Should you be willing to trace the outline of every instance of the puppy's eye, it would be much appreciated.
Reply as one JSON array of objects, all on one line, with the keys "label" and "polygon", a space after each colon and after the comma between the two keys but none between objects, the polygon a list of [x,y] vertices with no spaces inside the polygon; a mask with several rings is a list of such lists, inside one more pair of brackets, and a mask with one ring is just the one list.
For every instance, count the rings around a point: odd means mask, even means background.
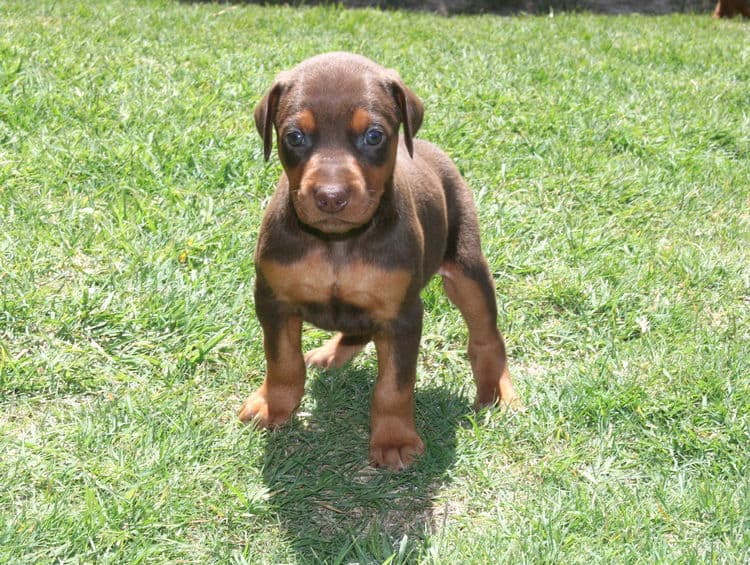
[{"label": "puppy's eye", "polygon": [[364,136],[364,140],[366,144],[372,146],[376,146],[383,142],[384,136],[383,132],[375,128],[371,128],[366,131]]},{"label": "puppy's eye", "polygon": [[305,139],[305,135],[301,131],[297,130],[292,130],[285,135],[286,142],[291,146],[294,147],[299,147],[304,143]]}]

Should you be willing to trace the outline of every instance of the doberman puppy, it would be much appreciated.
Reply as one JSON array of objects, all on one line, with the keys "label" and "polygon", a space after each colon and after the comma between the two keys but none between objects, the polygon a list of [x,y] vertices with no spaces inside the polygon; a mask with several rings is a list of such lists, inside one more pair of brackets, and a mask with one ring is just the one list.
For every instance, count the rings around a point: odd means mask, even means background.
[{"label": "doberman puppy", "polygon": [[[386,69],[359,55],[332,52],[308,59],[289,71],[280,73],[254,111],[255,123],[264,143],[264,158],[269,159],[275,129],[283,173],[262,221],[256,252],[255,308],[263,330],[267,375],[261,387],[246,400],[238,413],[242,421],[253,421],[265,428],[286,423],[303,396],[306,366],[341,367],[371,340],[375,343],[379,368],[371,405],[370,463],[396,470],[406,467],[425,449],[414,424],[413,395],[423,313],[420,291],[435,273],[440,273],[449,299],[459,308],[469,328],[468,352],[477,388],[476,406],[517,401],[507,366],[503,339],[496,325],[497,311],[493,283],[481,247],[476,212],[470,190],[449,158],[431,143],[413,139],[424,117],[422,103],[393,70]],[[302,357],[301,330],[303,320],[327,330],[338,331],[327,343]]]}]

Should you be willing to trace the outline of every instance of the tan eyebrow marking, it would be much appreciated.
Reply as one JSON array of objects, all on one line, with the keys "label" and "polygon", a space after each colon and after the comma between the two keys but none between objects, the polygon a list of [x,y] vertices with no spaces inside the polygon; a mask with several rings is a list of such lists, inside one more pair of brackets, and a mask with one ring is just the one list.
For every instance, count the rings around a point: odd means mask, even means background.
[{"label": "tan eyebrow marking", "polygon": [[358,134],[364,133],[372,121],[371,115],[365,110],[361,108],[357,108],[354,113],[351,120],[350,125],[351,130]]}]

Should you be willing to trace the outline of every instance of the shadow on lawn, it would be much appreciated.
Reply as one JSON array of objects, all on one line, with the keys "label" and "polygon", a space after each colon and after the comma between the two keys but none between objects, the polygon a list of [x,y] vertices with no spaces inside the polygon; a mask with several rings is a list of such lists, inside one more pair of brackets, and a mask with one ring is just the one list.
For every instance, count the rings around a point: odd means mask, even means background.
[{"label": "shadow on lawn", "polygon": [[426,447],[425,453],[413,467],[400,473],[372,469],[368,464],[369,408],[373,376],[371,371],[353,368],[310,375],[313,409],[307,413],[303,411],[290,425],[269,434],[263,471],[272,506],[289,536],[290,543],[302,561],[318,563],[384,560],[396,552],[402,555],[394,563],[414,560],[421,546],[419,541],[443,515],[441,508],[435,508],[435,495],[448,479],[446,472],[455,460],[456,430],[471,407],[466,400],[439,388],[416,388],[416,425]]}]

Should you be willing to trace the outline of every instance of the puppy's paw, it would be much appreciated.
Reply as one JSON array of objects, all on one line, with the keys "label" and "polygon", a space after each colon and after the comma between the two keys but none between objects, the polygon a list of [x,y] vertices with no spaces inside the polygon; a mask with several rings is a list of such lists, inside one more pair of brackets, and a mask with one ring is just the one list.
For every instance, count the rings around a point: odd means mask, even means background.
[{"label": "puppy's paw", "polygon": [[521,399],[518,395],[514,395],[509,397],[501,397],[498,402],[498,406],[501,410],[505,410],[513,412],[522,412],[526,409]]},{"label": "puppy's paw", "polygon": [[395,419],[385,424],[381,424],[373,431],[370,444],[370,462],[375,467],[384,467],[394,471],[398,471],[408,468],[424,451],[424,445],[421,439],[411,424],[401,423]]},{"label": "puppy's paw", "polygon": [[337,368],[342,367],[346,360],[336,360],[336,350],[329,347],[328,342],[322,346],[309,351],[304,356],[305,365],[308,367],[316,367],[324,369],[328,369],[333,367]]},{"label": "puppy's paw", "polygon": [[270,394],[265,384],[245,400],[238,413],[240,420],[245,423],[252,423],[260,428],[274,428],[285,424],[299,404],[302,395],[277,390]]},{"label": "puppy's paw", "polygon": [[519,412],[523,412],[525,408],[522,401],[519,396],[515,395],[506,397],[500,397],[496,395],[488,399],[480,400],[478,397],[474,405],[474,410],[478,411],[484,408],[497,408],[502,411]]},{"label": "puppy's paw", "polygon": [[342,343],[342,334],[339,333],[324,343],[322,346],[312,350],[305,354],[304,358],[306,367],[316,366],[323,369],[340,368],[364,348],[364,344],[358,344],[350,345]]},{"label": "puppy's paw", "polygon": [[474,406],[475,410],[479,410],[483,408],[497,406],[502,410],[519,411],[523,411],[523,404],[520,398],[516,392],[509,377],[505,373],[496,383],[489,380],[484,381],[478,386],[476,402]]}]

